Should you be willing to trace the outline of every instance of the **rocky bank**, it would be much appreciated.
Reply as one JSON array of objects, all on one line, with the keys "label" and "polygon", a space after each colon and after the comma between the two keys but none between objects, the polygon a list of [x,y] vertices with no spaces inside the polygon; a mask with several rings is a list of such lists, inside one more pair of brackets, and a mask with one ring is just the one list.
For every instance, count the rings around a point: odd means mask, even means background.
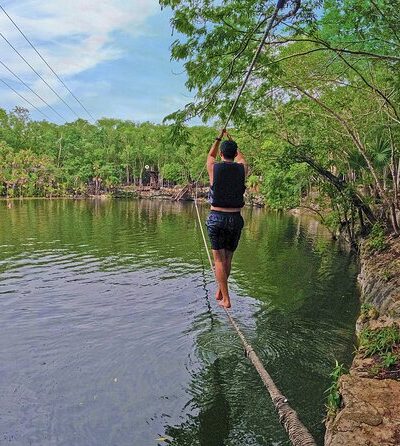
[{"label": "rocky bank", "polygon": [[[382,367],[382,357],[373,354],[366,357],[365,351],[360,347],[354,358],[349,374],[343,375],[338,382],[342,400],[340,409],[334,418],[327,421],[326,426],[325,446],[400,446],[400,346],[396,345],[393,353],[398,356],[397,364]],[[360,259],[361,263],[361,270],[358,278],[361,291],[362,311],[357,323],[357,334],[360,339],[367,332],[388,328],[396,333],[400,333],[400,239],[385,240],[386,248],[379,252],[371,250],[366,242],[362,247]]]},{"label": "rocky bank", "polygon": [[[193,201],[197,193],[198,202],[206,202],[208,199],[208,195],[209,187],[199,187],[196,192],[195,184],[191,184],[184,187],[178,186],[173,187],[151,188],[147,186],[141,187],[127,186],[116,189],[112,194],[113,197],[118,198],[128,198],[151,199],[160,199],[176,201]],[[261,194],[253,191],[249,188],[245,194],[245,202],[247,206],[264,207],[265,205],[264,199]]]}]

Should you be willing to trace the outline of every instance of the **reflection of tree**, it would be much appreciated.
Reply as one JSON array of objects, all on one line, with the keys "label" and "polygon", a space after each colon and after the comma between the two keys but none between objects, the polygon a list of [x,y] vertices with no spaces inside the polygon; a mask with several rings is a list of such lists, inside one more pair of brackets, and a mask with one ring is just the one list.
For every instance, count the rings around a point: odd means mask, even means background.
[{"label": "reflection of tree", "polygon": [[194,409],[198,410],[198,414],[189,416],[187,421],[177,426],[167,426],[165,431],[167,435],[173,438],[170,445],[179,446],[223,446],[226,439],[228,438],[230,430],[230,407],[223,388],[223,379],[221,373],[220,359],[216,359],[214,362],[206,367],[194,376],[190,390],[192,397],[190,404]]},{"label": "reflection of tree", "polygon": [[[32,200],[15,204],[12,210],[5,212],[0,207],[0,244],[9,244],[16,254],[37,249],[34,244],[26,246],[26,239],[37,239],[44,244],[59,241],[55,246],[63,248],[66,252],[77,255],[91,255],[100,260],[113,256],[115,268],[121,266],[140,268],[151,265],[164,267],[175,266],[174,261],[198,269],[199,264],[197,260],[198,244],[194,231],[195,216],[193,206],[168,202],[144,200],[139,201],[125,200],[83,201],[61,200],[48,201],[42,200]],[[0,252],[1,260],[13,252],[7,254]],[[13,228],[12,233],[8,228]]]},{"label": "reflection of tree", "polygon": [[[110,268],[139,269],[144,267],[172,269],[175,274],[199,274],[203,265],[204,305],[198,310],[188,335],[196,334],[197,364],[203,369],[194,374],[188,393],[193,411],[182,424],[166,426],[166,431],[175,446],[207,446],[247,444],[264,445],[287,440],[279,426],[273,409],[258,376],[244,358],[240,344],[224,320],[212,313],[206,288],[211,279],[202,243],[198,237],[193,206],[159,201],[77,201],[58,200],[15,202],[12,209],[0,209],[0,245],[7,245],[7,249],[0,251],[1,271],[11,269],[15,258],[26,257],[39,248],[36,244],[26,244],[27,239],[33,238],[41,242],[42,255],[61,249],[63,255],[89,255],[107,266],[107,260],[111,258]],[[357,303],[354,298],[354,279],[356,272],[349,257],[338,253],[331,243],[310,236],[307,225],[285,215],[268,213],[253,209],[244,209],[246,227],[235,261],[233,278],[242,293],[265,302],[251,318],[257,324],[245,334],[261,356],[278,385],[295,404],[300,404],[299,413],[309,417],[302,420],[309,426],[314,422],[316,435],[323,436],[319,420],[322,416],[323,394],[333,355],[346,361],[349,356]],[[205,206],[201,211],[204,220],[207,210]],[[200,247],[203,258],[199,256]]]},{"label": "reflection of tree", "polygon": [[[213,362],[209,363],[199,372],[194,374],[189,391],[193,398],[186,404],[199,413],[195,415],[190,415],[186,421],[177,426],[166,426],[165,433],[173,439],[170,444],[177,446],[223,446],[230,433],[230,408],[223,386],[223,378],[221,372],[221,359],[216,358]],[[197,237],[199,245],[199,253],[202,269],[202,288],[204,292],[204,301],[208,310],[196,316],[190,331],[199,331],[206,323],[208,327],[202,330],[197,339],[197,354],[205,360],[209,352],[209,345],[215,334],[214,329],[218,329],[220,323],[213,315],[209,297],[209,291],[207,287],[206,268],[202,243],[199,233],[199,228],[196,227]]]}]

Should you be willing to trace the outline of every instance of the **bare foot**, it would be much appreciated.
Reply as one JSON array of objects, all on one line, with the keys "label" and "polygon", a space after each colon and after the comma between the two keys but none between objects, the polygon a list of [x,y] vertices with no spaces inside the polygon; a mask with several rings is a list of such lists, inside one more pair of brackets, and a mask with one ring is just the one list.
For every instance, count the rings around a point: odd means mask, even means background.
[{"label": "bare foot", "polygon": [[223,298],[222,292],[221,291],[219,287],[218,288],[216,294],[216,299],[217,301],[221,301]]},{"label": "bare foot", "polygon": [[231,303],[229,299],[228,300],[222,299],[218,304],[222,307],[226,309],[232,308],[231,307]]}]

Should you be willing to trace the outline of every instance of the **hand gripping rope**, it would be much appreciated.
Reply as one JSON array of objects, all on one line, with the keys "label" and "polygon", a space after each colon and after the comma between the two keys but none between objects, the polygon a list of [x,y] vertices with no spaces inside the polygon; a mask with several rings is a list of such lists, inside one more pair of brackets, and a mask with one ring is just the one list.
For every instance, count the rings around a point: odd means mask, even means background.
[{"label": "hand gripping rope", "polygon": [[[291,442],[295,446],[316,446],[314,439],[299,419],[296,412],[289,406],[287,398],[281,393],[268,373],[254,350],[241,331],[229,310],[224,308],[229,321],[238,335],[244,347],[246,355],[256,369],[266,388],[278,413],[280,421],[287,433]],[[232,116],[236,110],[239,99],[242,94],[264,44],[277,17],[279,10],[283,8],[286,2],[285,0],[279,0],[268,23],[262,39],[255,53],[246,75],[228,116],[224,128],[227,128]],[[196,182],[195,195],[194,201],[198,222],[212,272],[216,282],[214,266],[208,247],[202,223],[198,206],[198,183],[204,171],[204,166]],[[295,7],[288,15],[294,15],[300,7],[300,1],[295,1]],[[281,17],[280,21],[284,20]]]}]

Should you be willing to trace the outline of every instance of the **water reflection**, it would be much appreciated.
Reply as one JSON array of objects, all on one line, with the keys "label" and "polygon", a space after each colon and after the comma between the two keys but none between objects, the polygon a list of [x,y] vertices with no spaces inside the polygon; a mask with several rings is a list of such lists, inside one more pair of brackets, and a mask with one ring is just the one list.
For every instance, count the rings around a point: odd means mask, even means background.
[{"label": "water reflection", "polygon": [[[10,210],[0,201],[0,407],[8,409],[0,414],[0,438],[18,444],[96,445],[105,444],[133,445],[170,444],[176,446],[287,445],[287,439],[279,424],[273,407],[255,371],[245,358],[239,341],[215,303],[213,281],[196,224],[193,205],[158,201],[103,201],[33,200],[16,202]],[[321,445],[323,436],[324,393],[334,358],[347,362],[351,359],[353,329],[358,307],[355,283],[356,267],[350,255],[339,251],[322,228],[310,219],[299,219],[256,209],[246,209],[243,240],[232,264],[234,315],[274,379]]]},{"label": "water reflection", "polygon": [[224,445],[229,436],[230,430],[230,408],[229,403],[226,398],[223,386],[224,381],[221,372],[220,360],[216,359],[213,363],[208,365],[193,379],[192,383],[203,383],[206,385],[200,389],[192,387],[189,392],[193,395],[191,402],[192,408],[198,411],[197,415],[191,417],[180,425],[167,427],[165,434],[173,439],[172,444],[187,446],[197,445],[202,446],[220,446]]}]

